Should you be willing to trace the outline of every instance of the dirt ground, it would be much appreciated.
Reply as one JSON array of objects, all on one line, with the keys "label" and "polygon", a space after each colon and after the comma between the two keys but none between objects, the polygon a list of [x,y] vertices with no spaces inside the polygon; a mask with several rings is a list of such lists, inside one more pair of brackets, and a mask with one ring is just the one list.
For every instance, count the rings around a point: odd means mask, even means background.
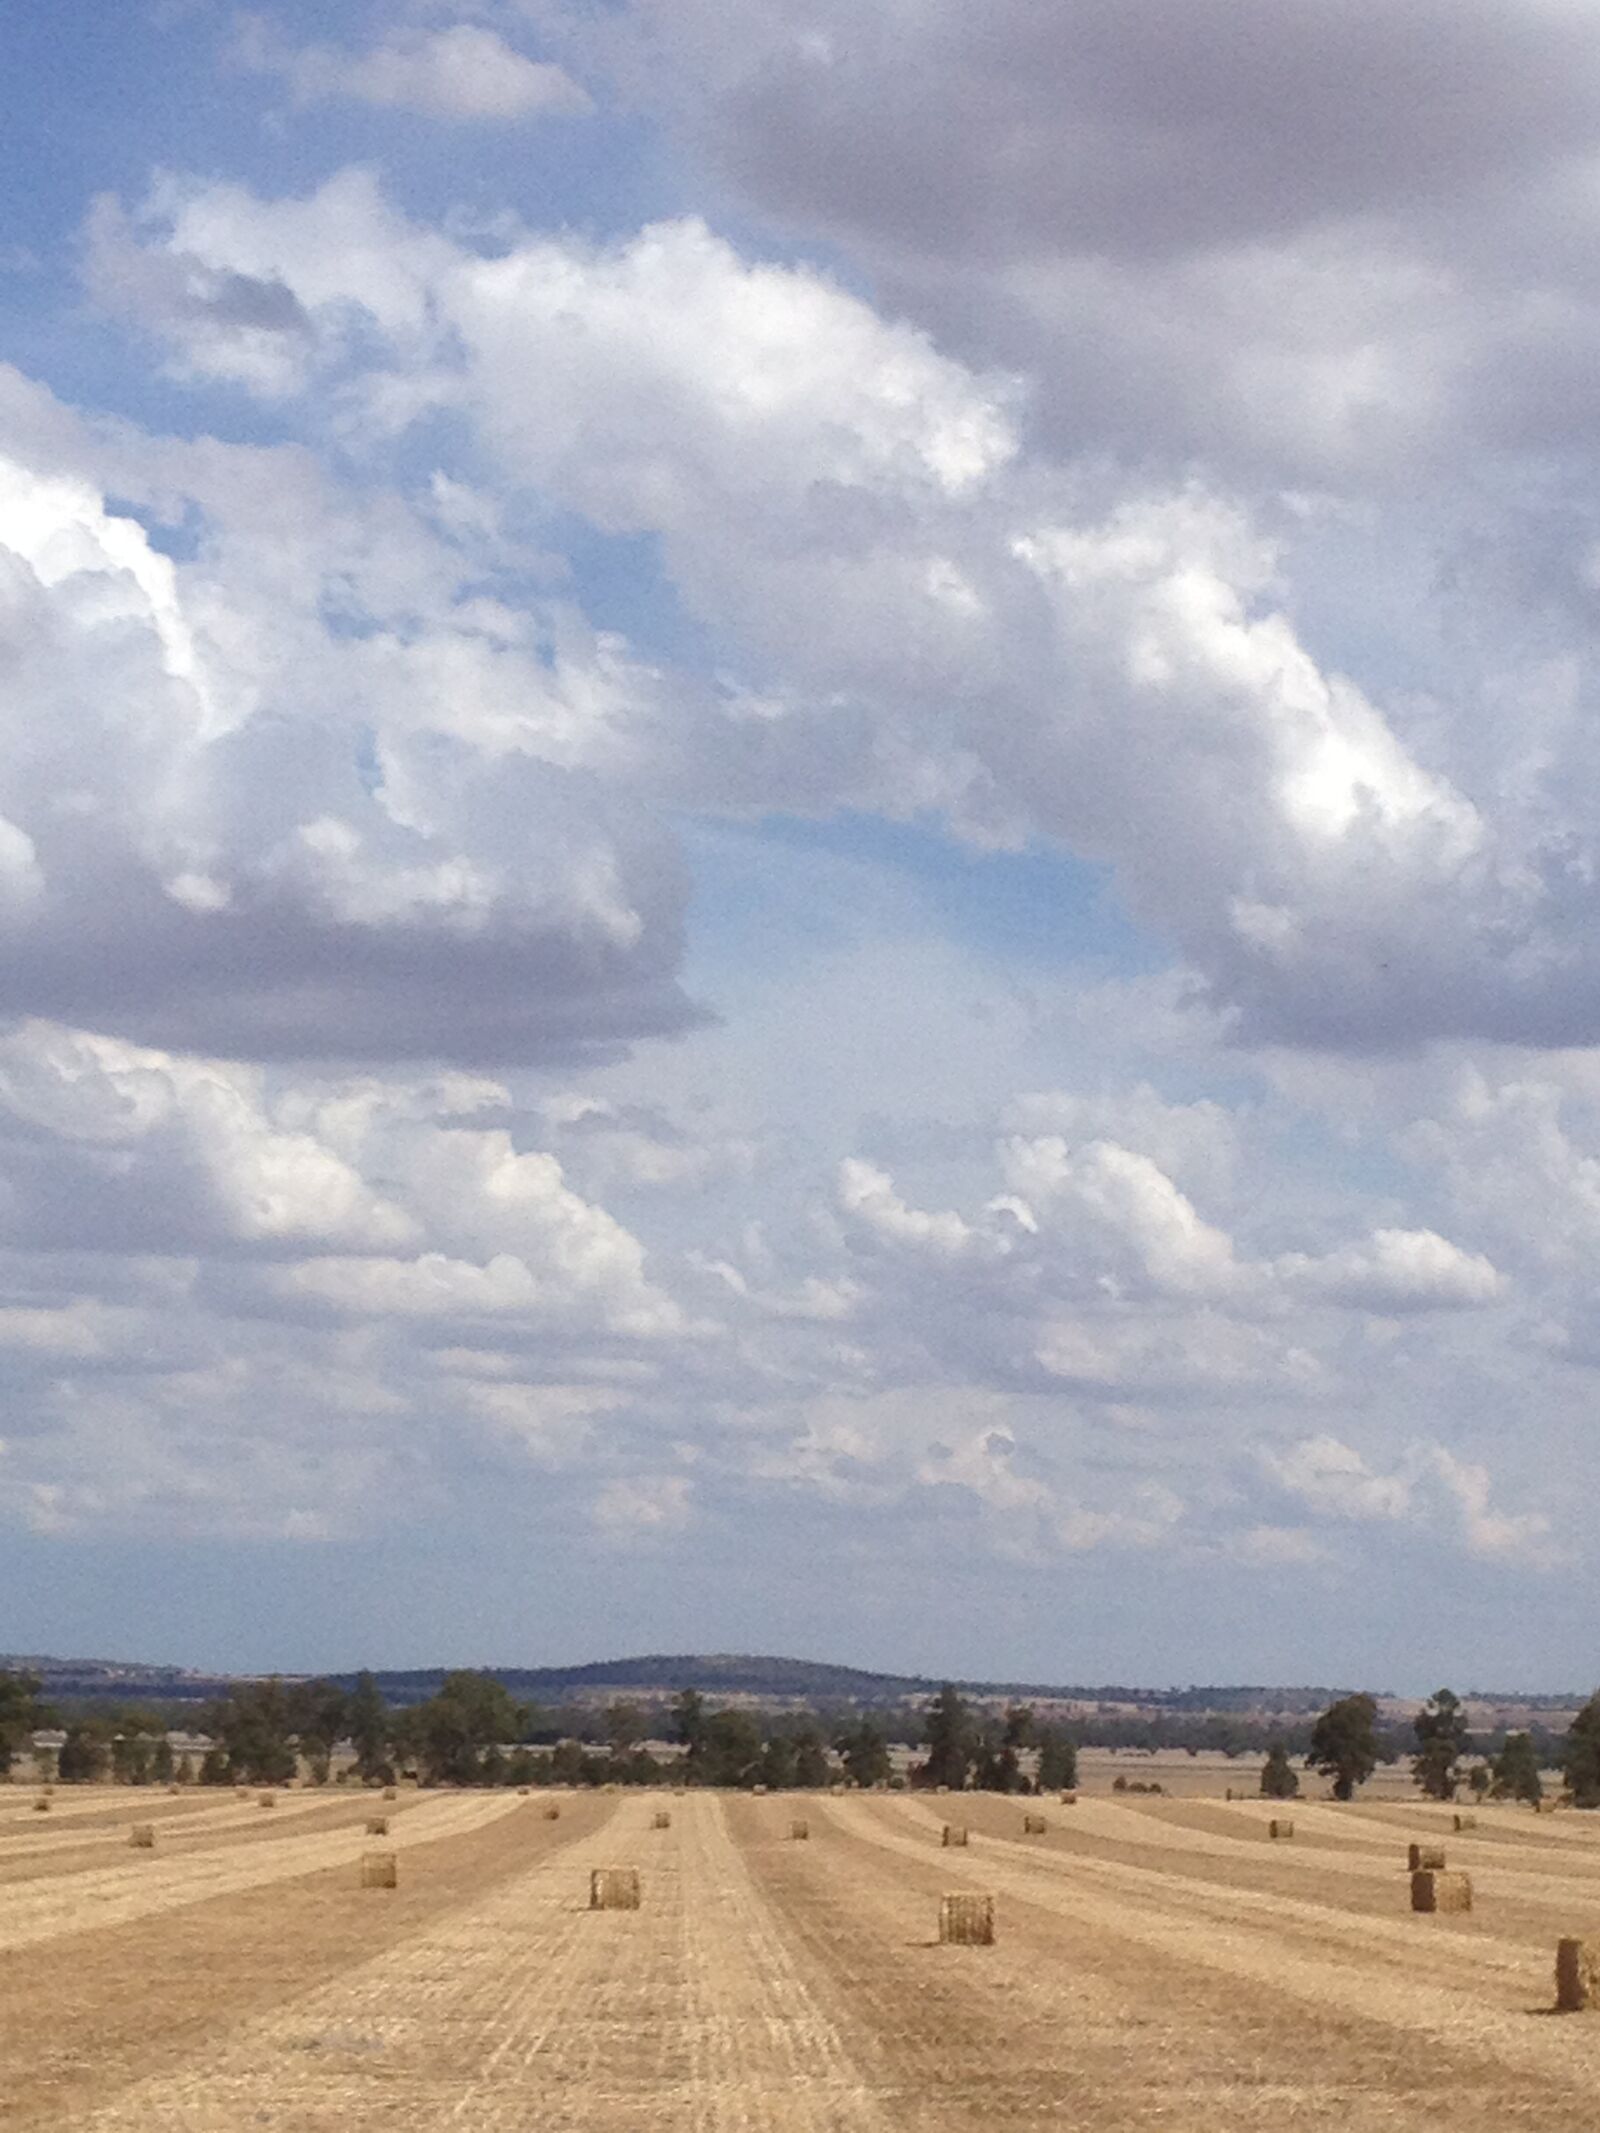
[{"label": "dirt ground", "polygon": [[[992,2132],[996,2128],[1435,2128],[1591,2133],[1600,2115],[1600,2017],[1551,2013],[1557,1936],[1600,1932],[1600,1818],[1486,1806],[1459,1832],[1451,1810],[1377,1792],[1354,1803],[1227,1801],[1215,1784],[1153,1799],[1109,1794],[1097,1777],[1075,1806],[1035,1801],[1045,1832],[1025,1833],[1023,1804],[990,1796],[618,1794],[548,1796],[405,1794],[390,1809],[362,1797],[287,1794],[270,1814],[250,1799],[73,1795],[46,1817],[0,1802],[0,2115],[7,2128],[190,2133],[424,2133],[449,2127],[539,2133]],[[1414,1838],[1440,1843],[1475,1885],[1470,1915],[1427,1917],[1410,1912],[1404,1850]],[[996,1897],[1000,1933],[990,1949],[938,1945],[939,1895],[982,1890]],[[638,1912],[589,1911],[590,1870],[619,1863],[641,1871]],[[358,1887],[361,1853],[380,1846],[398,1855],[396,1890]],[[154,1852],[128,1848],[133,1819],[158,1825]],[[363,1818],[387,1811],[390,1835],[368,1838]],[[941,1845],[946,1821],[968,1828],[965,1848]],[[1293,1815],[1293,1837],[1270,1837],[1271,1813]]]}]

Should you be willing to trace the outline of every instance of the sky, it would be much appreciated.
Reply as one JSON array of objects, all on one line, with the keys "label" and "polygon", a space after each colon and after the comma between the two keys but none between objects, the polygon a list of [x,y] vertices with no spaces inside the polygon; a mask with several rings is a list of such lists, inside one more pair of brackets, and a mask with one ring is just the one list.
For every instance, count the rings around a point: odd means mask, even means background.
[{"label": "sky", "polygon": [[962,1677],[1588,1689],[1600,1592],[1600,670],[1600,46],[1579,0],[1359,0],[1311,11],[1268,0],[576,0],[147,0],[69,10],[22,0],[0,31],[0,1647],[244,1669],[567,1662],[631,1651],[760,1650]]}]

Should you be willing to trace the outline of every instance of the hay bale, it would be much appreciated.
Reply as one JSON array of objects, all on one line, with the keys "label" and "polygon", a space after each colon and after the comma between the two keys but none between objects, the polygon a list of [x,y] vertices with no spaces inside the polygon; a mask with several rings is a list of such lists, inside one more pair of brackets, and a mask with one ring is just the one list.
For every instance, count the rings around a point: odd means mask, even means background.
[{"label": "hay bale", "polygon": [[1472,1907],[1472,1888],[1470,1876],[1463,1872],[1446,1872],[1435,1870],[1419,1870],[1411,1874],[1411,1907],[1414,1912],[1425,1913],[1471,1912]]},{"label": "hay bale", "polygon": [[942,1829],[941,1843],[944,1848],[959,1847],[967,1847],[969,1842],[968,1828],[964,1825],[953,1825],[945,1824]]},{"label": "hay bale", "polygon": [[389,1834],[390,1820],[387,1816],[375,1816],[367,1818],[365,1825],[365,1834],[369,1836],[385,1836]]},{"label": "hay bale", "polygon": [[1033,1813],[1025,1813],[1023,1820],[1023,1833],[1027,1836],[1046,1834],[1047,1826],[1045,1818]]},{"label": "hay bale", "polygon": [[526,1798],[531,1796],[531,1787],[524,1785],[517,1788],[517,1796]]},{"label": "hay bale", "polygon": [[1542,1799],[1534,1804],[1534,1811],[1541,1815],[1555,1813],[1557,1806],[1557,1802],[1553,1800],[1546,1800]]},{"label": "hay bale", "polygon": [[796,1819],[791,1822],[790,1829],[790,1838],[794,1841],[808,1841],[810,1834],[810,1826],[808,1821],[803,1819]]},{"label": "hay bale", "polygon": [[52,1803],[50,1799],[45,1797],[40,1797],[35,1799],[33,1803],[33,1812],[51,1812]]},{"label": "hay bale", "polygon": [[1060,1805],[1073,1806],[1077,1804],[1078,1796],[1076,1790],[1063,1790],[1059,1796]]},{"label": "hay bale", "polygon": [[362,1889],[396,1889],[398,1884],[398,1858],[396,1852],[367,1852],[361,1856],[359,1884]]},{"label": "hay bale", "polygon": [[947,1784],[941,1784],[935,1787],[936,1796],[944,1796],[948,1795],[950,1789]]},{"label": "hay bale", "polygon": [[272,1809],[276,1807],[277,1803],[276,1795],[272,1793],[264,1793],[258,1796],[258,1805],[264,1809]]},{"label": "hay bale", "polygon": [[388,1786],[383,1789],[382,1796],[385,1802],[394,1802],[397,1798],[397,1788],[393,1786]]},{"label": "hay bale", "polygon": [[985,1946],[993,1945],[995,1940],[995,1900],[991,1894],[952,1892],[940,1897],[939,1938],[942,1944]]},{"label": "hay bale", "polygon": [[1292,1819],[1275,1818],[1269,1820],[1268,1829],[1269,1838],[1273,1840],[1292,1839],[1296,1828]]},{"label": "hay bale", "polygon": [[552,1802],[545,1805],[543,1812],[543,1819],[554,1821],[560,1818],[561,1810],[559,1803]]},{"label": "hay bale", "polygon": [[659,1831],[669,1829],[671,1825],[671,1815],[669,1811],[663,1810],[656,1810],[652,1817],[652,1828]]},{"label": "hay bale", "polygon": [[135,1824],[130,1827],[130,1846],[137,1849],[155,1850],[155,1830],[152,1824]]},{"label": "hay bale", "polygon": [[167,1785],[166,1790],[168,1796],[178,1796],[181,1788],[177,1783]]},{"label": "hay bale", "polygon": [[1600,1952],[1594,1945],[1579,1938],[1568,1937],[1558,1940],[1556,1963],[1556,2004],[1558,2011],[1577,2012],[1590,2010],[1600,2004]]},{"label": "hay bale", "polygon": [[752,1789],[754,1794],[758,1796],[765,1796],[769,1789],[766,1784],[757,1783]]},{"label": "hay bale", "polygon": [[596,1868],[590,1873],[590,1910],[618,1909],[635,1911],[641,1907],[640,1875],[636,1868]]},{"label": "hay bale", "polygon": [[1475,1829],[1477,1825],[1477,1819],[1474,1813],[1456,1812],[1453,1817],[1453,1826],[1456,1833]]},{"label": "hay bale", "polygon": [[1445,1847],[1412,1843],[1408,1850],[1408,1870],[1413,1873],[1420,1871],[1441,1871],[1446,1868],[1447,1862]]},{"label": "hay bale", "polygon": [[1225,1790],[1225,1800],[1230,1803],[1234,1801],[1235,1796],[1233,1788],[1230,1787]]}]

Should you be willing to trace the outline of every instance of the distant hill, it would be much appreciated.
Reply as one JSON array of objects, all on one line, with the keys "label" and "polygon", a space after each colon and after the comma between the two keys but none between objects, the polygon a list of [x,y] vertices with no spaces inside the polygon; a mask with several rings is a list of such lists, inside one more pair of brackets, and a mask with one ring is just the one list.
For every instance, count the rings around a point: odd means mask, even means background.
[{"label": "distant hill", "polygon": [[[556,1667],[483,1667],[521,1701],[549,1707],[625,1699],[660,1702],[691,1687],[713,1700],[880,1709],[928,1699],[942,1684],[940,1678],[889,1673],[784,1657],[743,1654],[652,1654]],[[1330,1686],[1214,1685],[1157,1688],[1120,1684],[1053,1684],[1036,1681],[956,1680],[955,1684],[969,1699],[998,1703],[1015,1700],[1124,1713],[1139,1717],[1223,1715],[1248,1720],[1306,1717],[1349,1689]],[[22,1668],[40,1677],[46,1698],[84,1700],[152,1700],[177,1705],[202,1703],[226,1692],[233,1677],[168,1666],[93,1659],[63,1659],[42,1655],[0,1654],[0,1669]],[[376,1671],[376,1679],[389,1702],[402,1706],[424,1700],[438,1690],[448,1668]],[[1582,1697],[1508,1694],[1470,1699],[1476,1705],[1527,1714],[1570,1712]],[[348,1687],[356,1674],[342,1671],[328,1677]],[[1396,1711],[1411,1708],[1404,1699],[1384,1698]]]},{"label": "distant hill", "polygon": [[[708,1696],[781,1704],[881,1707],[928,1699],[942,1684],[941,1678],[888,1673],[785,1657],[743,1654],[652,1654],[558,1667],[484,1667],[521,1700],[548,1706],[626,1697],[655,1702],[690,1687]],[[1024,1699],[1044,1703],[1104,1704],[1147,1711],[1305,1712],[1320,1709],[1337,1691],[1320,1687],[1142,1688],[1124,1685],[1064,1685],[1027,1681],[957,1680],[961,1693],[978,1700]],[[62,1659],[44,1655],[0,1654],[0,1668],[21,1668],[39,1675],[47,1697],[102,1699],[151,1698],[174,1702],[203,1702],[225,1691],[232,1677],[167,1666],[93,1659]],[[448,1668],[378,1670],[375,1677],[387,1699],[397,1705],[422,1701],[438,1689]],[[333,1673],[331,1679],[350,1686],[354,1671]]]}]

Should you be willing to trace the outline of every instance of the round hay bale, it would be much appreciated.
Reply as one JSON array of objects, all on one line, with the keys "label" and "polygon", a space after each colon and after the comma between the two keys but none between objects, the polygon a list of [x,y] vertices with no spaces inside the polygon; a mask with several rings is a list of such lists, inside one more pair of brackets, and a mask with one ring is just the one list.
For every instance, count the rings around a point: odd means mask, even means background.
[{"label": "round hay bale", "polygon": [[154,1851],[155,1846],[155,1830],[152,1824],[136,1824],[131,1826],[129,1840],[131,1848]]},{"label": "round hay bale", "polygon": [[791,1821],[790,1830],[790,1837],[792,1841],[808,1841],[810,1836],[810,1822],[801,1818]]},{"label": "round hay bale", "polygon": [[362,1889],[396,1889],[398,1884],[398,1855],[391,1852],[369,1852],[363,1855],[360,1862],[359,1884]]},{"label": "round hay bale", "polygon": [[386,1816],[374,1816],[366,1819],[365,1826],[365,1833],[369,1836],[385,1836],[389,1834],[390,1826],[390,1818]]},{"label": "round hay bale", "polygon": [[1564,1937],[1558,1941],[1556,1964],[1556,2004],[1558,2011],[1570,2012],[1590,2011],[1600,2004],[1600,1950],[1582,1938]]},{"label": "round hay bale", "polygon": [[662,1831],[670,1829],[672,1820],[670,1812],[666,1810],[656,1810],[652,1817],[652,1829]]},{"label": "round hay bale", "polygon": [[1027,1836],[1046,1834],[1047,1826],[1045,1818],[1034,1813],[1025,1813],[1023,1820],[1023,1834]]},{"label": "round hay bale", "polygon": [[638,1869],[611,1867],[593,1869],[590,1875],[590,1910],[638,1910],[641,1906],[641,1883]]},{"label": "round hay bale", "polygon": [[1420,1871],[1443,1871],[1447,1865],[1446,1849],[1442,1846],[1413,1843],[1408,1848],[1408,1870],[1414,1873]]},{"label": "round hay bale", "polygon": [[943,1825],[941,1843],[944,1848],[959,1847],[967,1847],[969,1843],[969,1835],[967,1825]]},{"label": "round hay bale", "polygon": [[1294,1838],[1295,1826],[1292,1819],[1274,1818],[1269,1821],[1268,1832],[1270,1840],[1285,1840]]},{"label": "round hay bale", "polygon": [[1419,1870],[1410,1876],[1412,1911],[1422,1913],[1464,1913],[1472,1910],[1472,1887],[1470,1876],[1462,1872],[1447,1872],[1435,1870]]},{"label": "round hay bale", "polygon": [[543,1818],[550,1821],[560,1819],[561,1809],[559,1803],[549,1802],[543,1809]]},{"label": "round hay bale", "polygon": [[996,1937],[995,1900],[991,1893],[951,1892],[940,1897],[939,1938],[941,1944],[976,1946],[993,1946]]}]

